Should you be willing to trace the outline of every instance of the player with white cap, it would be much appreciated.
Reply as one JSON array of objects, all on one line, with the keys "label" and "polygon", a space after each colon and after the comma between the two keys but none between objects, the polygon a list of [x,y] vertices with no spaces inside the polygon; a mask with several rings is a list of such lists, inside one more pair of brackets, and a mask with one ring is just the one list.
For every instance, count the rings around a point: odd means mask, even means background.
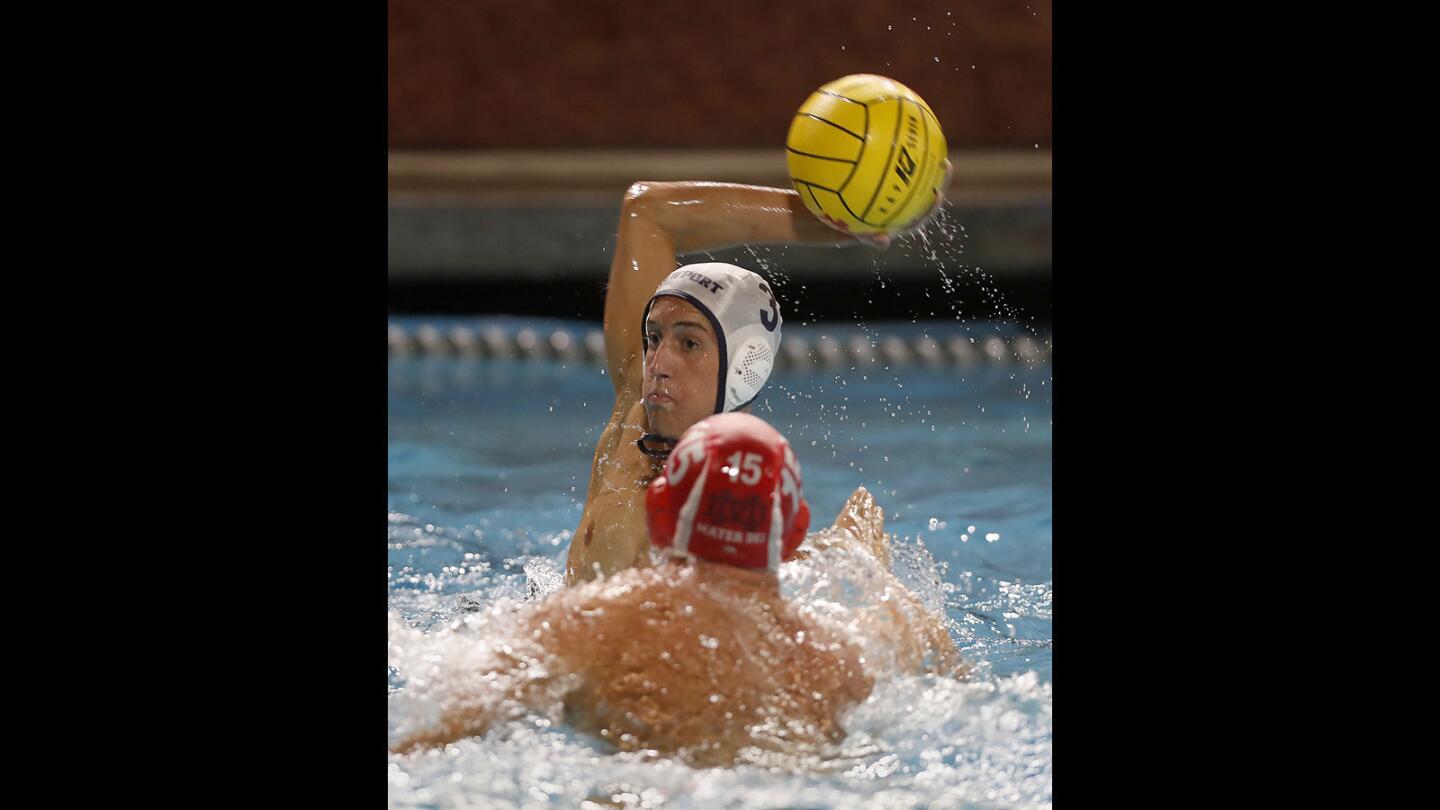
[{"label": "player with white cap", "polygon": [[[706,416],[746,409],[762,390],[777,357],[783,317],[773,289],[761,276],[735,265],[711,262],[676,267],[676,255],[742,244],[787,243],[830,244],[858,239],[879,248],[890,244],[889,234],[858,237],[835,230],[810,213],[794,190],[709,182],[635,183],[625,196],[605,300],[606,367],[616,393],[615,405],[598,441],[584,510],[567,558],[567,584],[649,563],[643,504],[645,487],[656,477],[676,438]],[[934,211],[944,201],[938,194]]]}]

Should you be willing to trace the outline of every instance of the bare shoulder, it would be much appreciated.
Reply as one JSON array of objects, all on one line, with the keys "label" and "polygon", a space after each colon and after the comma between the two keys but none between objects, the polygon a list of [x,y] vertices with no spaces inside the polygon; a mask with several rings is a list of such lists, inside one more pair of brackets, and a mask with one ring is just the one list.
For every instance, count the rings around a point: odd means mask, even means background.
[{"label": "bare shoulder", "polygon": [[675,599],[676,586],[673,573],[663,566],[656,568],[628,568],[600,579],[578,582],[553,594],[537,607],[526,620],[535,638],[547,637],[554,648],[572,651],[586,650],[616,634],[640,628],[644,619],[663,619]]},{"label": "bare shoulder", "polygon": [[844,637],[828,629],[814,619],[809,608],[788,602],[776,611],[777,623],[786,637],[794,642],[790,647],[795,658],[794,670],[804,674],[804,692],[808,694],[817,693],[847,705],[864,701],[870,694],[874,681],[867,673],[860,648]]},{"label": "bare shoulder", "polygon": [[[680,587],[684,571],[676,571],[671,565],[645,568],[629,568],[599,579],[587,581],[554,593],[544,604],[546,611],[582,614],[592,618],[636,606],[651,598],[659,596],[667,597]],[[605,613],[596,613],[603,608]]]}]

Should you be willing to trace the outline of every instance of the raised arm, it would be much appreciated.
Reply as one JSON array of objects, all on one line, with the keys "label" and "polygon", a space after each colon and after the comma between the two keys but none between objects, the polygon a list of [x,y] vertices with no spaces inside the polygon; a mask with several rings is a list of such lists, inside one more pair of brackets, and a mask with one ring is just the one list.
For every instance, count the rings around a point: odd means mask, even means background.
[{"label": "raised arm", "polygon": [[639,397],[641,385],[641,315],[659,283],[678,266],[677,254],[744,244],[785,243],[835,244],[853,241],[852,237],[829,228],[807,210],[794,190],[713,182],[640,182],[631,186],[624,198],[604,308],[607,363],[620,411]]}]

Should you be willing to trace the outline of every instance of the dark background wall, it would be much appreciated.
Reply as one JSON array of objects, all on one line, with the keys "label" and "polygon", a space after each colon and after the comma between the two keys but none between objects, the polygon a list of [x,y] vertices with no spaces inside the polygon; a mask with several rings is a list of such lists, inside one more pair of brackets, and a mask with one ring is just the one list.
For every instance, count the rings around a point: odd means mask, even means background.
[{"label": "dark background wall", "polygon": [[940,119],[951,148],[1049,148],[1051,121],[1051,0],[756,0],[640,2],[557,0],[389,0],[389,140],[391,149],[478,149],[572,147],[774,147],[782,142],[796,107],[819,85],[849,73],[883,73],[904,82],[926,99]]},{"label": "dark background wall", "polygon": [[956,173],[950,187],[944,273],[923,242],[880,253],[857,246],[842,249],[795,246],[754,255],[740,248],[712,257],[758,268],[761,255],[773,259],[774,277],[793,280],[779,295],[807,287],[805,313],[820,319],[887,318],[1049,318],[1050,286],[1051,0],[664,0],[388,0],[389,298],[391,312],[487,312],[599,319],[622,193],[635,180],[718,180],[788,187],[783,141],[798,105],[821,84],[850,73],[882,73],[909,85],[927,100],[943,124]]}]

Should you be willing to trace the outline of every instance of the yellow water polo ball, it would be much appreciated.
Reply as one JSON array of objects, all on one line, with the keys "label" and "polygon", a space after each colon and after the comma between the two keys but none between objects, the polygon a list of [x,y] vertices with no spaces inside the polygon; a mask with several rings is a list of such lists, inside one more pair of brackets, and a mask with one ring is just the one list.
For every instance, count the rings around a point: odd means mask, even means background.
[{"label": "yellow water polo ball", "polygon": [[935,192],[944,179],[943,165],[947,157],[946,139],[932,110],[914,91],[893,79],[869,73],[845,76],[820,87],[799,108],[786,138],[788,170],[794,187],[812,212],[833,226],[858,234],[893,233],[905,230],[933,207]]}]

